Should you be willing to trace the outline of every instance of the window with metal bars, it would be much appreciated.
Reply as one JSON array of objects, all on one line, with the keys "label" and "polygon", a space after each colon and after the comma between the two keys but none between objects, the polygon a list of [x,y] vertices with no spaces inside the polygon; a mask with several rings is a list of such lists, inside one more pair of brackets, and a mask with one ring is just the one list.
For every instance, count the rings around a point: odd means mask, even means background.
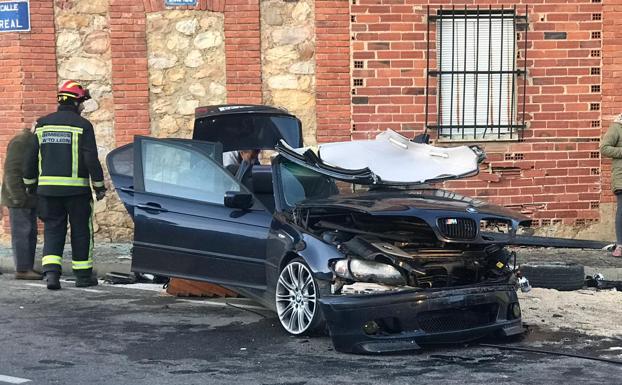
[{"label": "window with metal bars", "polygon": [[[431,78],[436,78],[437,96],[437,122],[428,122],[430,100],[426,97],[426,128],[437,129],[439,140],[481,141],[490,140],[519,140],[525,125],[525,94],[519,102],[518,85],[521,80],[524,91],[526,83],[527,8],[524,15],[518,15],[515,7],[510,9],[455,9],[445,9],[441,8],[432,14],[428,7],[428,64],[426,88],[429,96]],[[431,28],[435,28],[436,69],[430,67],[430,35]],[[519,43],[524,43],[522,59],[517,63]],[[518,42],[516,36],[520,29],[524,41]]]}]

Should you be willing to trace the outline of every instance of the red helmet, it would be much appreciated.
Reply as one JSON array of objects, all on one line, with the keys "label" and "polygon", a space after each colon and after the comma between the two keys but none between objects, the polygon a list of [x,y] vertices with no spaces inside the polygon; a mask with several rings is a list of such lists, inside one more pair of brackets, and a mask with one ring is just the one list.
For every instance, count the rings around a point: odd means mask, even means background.
[{"label": "red helmet", "polygon": [[82,86],[79,82],[71,80],[67,80],[60,88],[57,97],[59,102],[68,100],[70,98],[74,99],[79,102],[82,102],[91,98],[89,91]]}]

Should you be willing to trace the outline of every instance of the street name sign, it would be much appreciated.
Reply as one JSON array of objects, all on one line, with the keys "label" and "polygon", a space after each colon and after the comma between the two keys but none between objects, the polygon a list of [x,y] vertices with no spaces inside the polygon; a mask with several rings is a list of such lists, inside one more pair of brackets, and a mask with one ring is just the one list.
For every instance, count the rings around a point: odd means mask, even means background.
[{"label": "street name sign", "polygon": [[197,0],[165,0],[165,6],[196,6],[197,4]]},{"label": "street name sign", "polygon": [[0,2],[0,32],[26,32],[30,31],[30,9],[28,0],[20,0],[14,1]]}]

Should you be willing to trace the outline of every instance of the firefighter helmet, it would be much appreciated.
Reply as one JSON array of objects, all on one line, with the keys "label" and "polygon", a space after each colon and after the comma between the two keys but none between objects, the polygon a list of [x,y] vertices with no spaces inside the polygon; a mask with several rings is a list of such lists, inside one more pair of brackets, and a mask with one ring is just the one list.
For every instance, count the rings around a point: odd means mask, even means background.
[{"label": "firefighter helmet", "polygon": [[78,81],[69,80],[64,82],[60,88],[57,97],[59,102],[65,101],[73,99],[79,102],[83,102],[91,98],[88,89],[84,88]]}]

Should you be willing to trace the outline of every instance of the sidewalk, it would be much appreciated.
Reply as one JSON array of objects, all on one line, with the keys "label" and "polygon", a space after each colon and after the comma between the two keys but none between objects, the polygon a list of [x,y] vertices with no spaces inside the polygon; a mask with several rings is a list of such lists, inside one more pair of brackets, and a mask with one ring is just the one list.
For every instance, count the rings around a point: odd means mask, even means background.
[{"label": "sidewalk", "polygon": [[[510,249],[517,252],[517,264],[528,262],[557,261],[573,262],[584,265],[586,275],[592,275],[596,273],[602,273],[607,280],[622,280],[622,258],[611,257],[609,252],[598,250],[547,248],[516,247]],[[106,273],[113,272],[129,273],[131,261],[131,243],[118,243],[96,242],[94,253],[95,269],[99,277],[103,277]],[[0,271],[4,273],[13,272],[14,268],[10,246],[6,244],[0,244]],[[63,271],[71,273],[71,260],[70,247],[66,246],[63,261]],[[41,249],[40,245],[37,252],[36,267],[40,269]]]}]

